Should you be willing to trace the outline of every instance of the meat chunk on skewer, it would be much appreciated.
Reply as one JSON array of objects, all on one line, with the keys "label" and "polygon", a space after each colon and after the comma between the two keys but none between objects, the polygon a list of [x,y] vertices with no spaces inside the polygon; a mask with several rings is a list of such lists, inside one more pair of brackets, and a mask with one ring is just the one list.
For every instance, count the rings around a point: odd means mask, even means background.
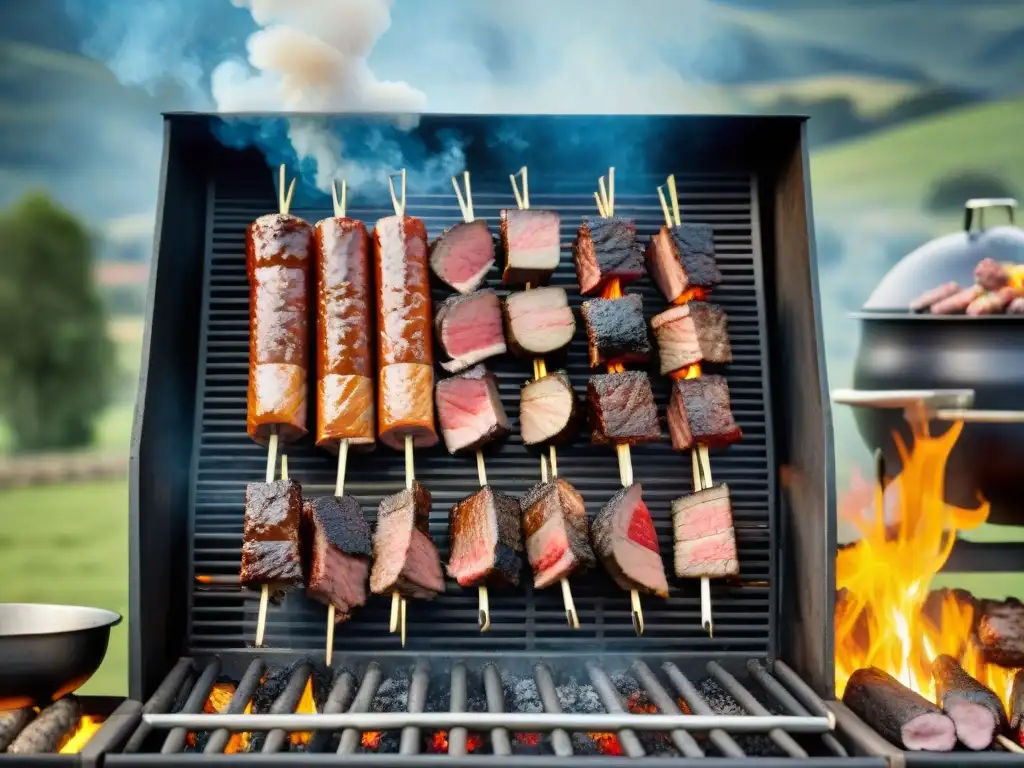
[{"label": "meat chunk on skewer", "polygon": [[303,535],[305,568],[307,576],[307,594],[325,604],[335,606],[335,620],[339,623],[348,619],[352,610],[365,604],[372,551],[370,528],[363,515],[360,503],[351,496],[329,496],[306,500],[303,504]]},{"label": "meat chunk on skewer", "polygon": [[438,308],[434,323],[436,337],[443,353],[449,359],[441,364],[447,372],[456,373],[488,358],[503,354],[507,351],[504,333],[501,302],[496,293],[488,288],[465,295],[454,295],[443,302]]},{"label": "meat chunk on skewer", "polygon": [[496,378],[480,364],[461,374],[438,382],[436,390],[436,402],[439,422],[445,444],[450,453],[455,454],[474,451],[486,444],[502,439],[509,434],[509,421],[500,400]]},{"label": "meat chunk on skewer", "polygon": [[520,420],[520,433],[525,446],[540,447],[567,442],[574,434],[578,426],[578,399],[565,371],[558,371],[528,382],[521,390]]},{"label": "meat chunk on skewer", "polygon": [[739,575],[739,565],[729,489],[726,484],[720,484],[677,499],[672,504],[675,574],[681,578],[718,578],[735,577]]},{"label": "meat chunk on skewer", "polygon": [[694,300],[680,306],[674,306],[652,318],[652,327],[657,343],[660,361],[660,373],[668,375],[692,365],[700,363],[729,364],[733,359],[727,328],[726,314],[717,305]]},{"label": "meat chunk on skewer", "polygon": [[954,721],[958,740],[971,750],[983,750],[991,746],[996,736],[1005,726],[1006,716],[1002,703],[994,693],[967,673],[954,658],[944,654],[938,656],[932,664],[932,673],[936,687],[936,698],[943,711]]},{"label": "meat chunk on skewer", "polygon": [[1009,285],[1012,277],[1007,266],[987,256],[977,264],[974,271],[974,281],[986,291],[996,291]]},{"label": "meat chunk on skewer", "polygon": [[301,486],[293,480],[280,480],[269,483],[249,483],[246,490],[240,581],[248,587],[260,587],[268,584],[272,591],[279,592],[303,581],[299,535],[302,510]]},{"label": "meat chunk on skewer", "polygon": [[604,506],[595,519],[592,528],[592,535],[595,551],[614,580],[624,590],[635,590],[668,598],[668,584],[651,515],[642,498],[642,486],[636,483],[618,491]]},{"label": "meat chunk on skewer", "polygon": [[613,280],[618,280],[623,287],[642,276],[645,271],[642,251],[636,244],[636,225],[632,219],[617,217],[600,218],[586,217],[582,221],[573,245],[573,256],[581,294],[586,296],[600,293]]},{"label": "meat chunk on skewer", "polygon": [[444,231],[431,246],[430,257],[430,267],[435,276],[445,284],[462,294],[473,293],[484,281],[487,273],[495,260],[495,251],[494,242],[486,220],[477,219],[470,222],[461,222]]},{"label": "meat chunk on skewer", "polygon": [[1010,698],[1009,724],[1016,741],[1024,746],[1024,668],[1016,672],[1012,686]]},{"label": "meat chunk on skewer", "polygon": [[450,558],[447,573],[464,588],[487,584],[515,586],[519,583],[522,562],[521,508],[518,500],[487,485],[457,503],[450,512],[449,523]]},{"label": "meat chunk on skewer", "polygon": [[585,571],[597,564],[589,539],[589,524],[583,499],[575,489],[561,477],[552,481],[539,483],[531,488],[521,500],[523,515],[522,530],[529,562],[534,571],[534,588],[545,588],[577,572]]},{"label": "meat chunk on skewer", "polygon": [[717,375],[704,375],[698,378],[674,380],[668,412],[668,422],[673,448],[678,451],[686,451],[699,444],[714,448],[724,447],[742,439],[742,431],[733,418],[728,385],[724,377]]},{"label": "meat chunk on skewer", "polygon": [[642,298],[637,294],[630,294],[618,298],[610,299],[591,299],[582,304],[582,314],[586,328],[588,340],[589,360],[592,368],[605,364],[647,362],[650,358],[652,349],[643,312]]},{"label": "meat chunk on skewer", "polygon": [[972,316],[999,314],[1004,313],[1012,302],[1021,292],[1013,286],[1005,286],[992,292],[982,294],[973,300],[966,308],[966,314]]},{"label": "meat chunk on skewer", "polygon": [[588,382],[588,401],[592,431],[592,442],[598,444],[620,443],[632,445],[660,440],[661,434],[653,391],[647,374],[639,371],[625,371],[627,372],[593,375]]},{"label": "meat chunk on skewer", "polygon": [[511,293],[504,302],[503,309],[509,346],[515,354],[529,358],[540,357],[562,349],[571,341],[576,329],[575,319],[564,288],[552,286],[533,290]]},{"label": "meat chunk on skewer", "polygon": [[1024,604],[1015,598],[1009,598],[1003,601],[985,601],[982,605],[976,632],[983,656],[988,662],[1011,668],[1024,667]]},{"label": "meat chunk on skewer", "polygon": [[673,303],[693,289],[710,289],[722,283],[722,276],[717,264],[712,227],[706,224],[683,223],[670,228],[665,225],[652,237],[645,254],[647,270],[658,288],[668,302]]},{"label": "meat chunk on skewer", "polygon": [[377,526],[373,539],[374,562],[371,569],[370,584],[372,593],[388,595],[396,591],[408,598],[432,599],[436,594],[446,590],[438,552],[429,534],[430,493],[421,483],[414,481],[413,487],[382,499],[378,512]]},{"label": "meat chunk on skewer", "polygon": [[501,244],[505,254],[505,264],[502,281],[506,285],[524,286],[528,283],[534,286],[545,285],[558,265],[560,258],[560,220],[558,212],[535,209],[520,210],[507,209],[500,212],[500,232]]}]

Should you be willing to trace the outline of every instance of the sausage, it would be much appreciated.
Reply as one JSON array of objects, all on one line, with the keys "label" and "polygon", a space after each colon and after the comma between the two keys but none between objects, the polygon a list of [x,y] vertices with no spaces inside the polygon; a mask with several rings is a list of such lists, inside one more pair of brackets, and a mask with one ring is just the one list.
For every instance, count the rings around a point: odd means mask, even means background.
[{"label": "sausage", "polygon": [[973,301],[984,293],[984,289],[977,285],[974,285],[963,289],[954,294],[931,305],[930,310],[930,314],[939,314],[943,315],[964,313],[969,305]]},{"label": "sausage", "polygon": [[35,717],[35,712],[30,706],[12,711],[0,713],[0,755],[4,752],[20,733]]},{"label": "sausage", "polygon": [[969,304],[966,310],[966,314],[974,316],[999,314],[1004,312],[1010,304],[1018,295],[1018,290],[1010,286],[1005,286],[993,292],[984,293]]},{"label": "sausage", "polygon": [[307,433],[307,382],[308,372],[310,255],[314,247],[313,228],[302,219],[291,215],[271,214],[258,218],[247,230],[246,255],[250,289],[250,367],[248,393],[247,431],[258,443],[265,444],[276,426],[281,442],[292,442]]},{"label": "sausage", "polygon": [[928,291],[922,294],[911,303],[910,308],[912,312],[920,312],[928,309],[938,302],[948,298],[961,291],[959,284],[954,281],[950,281]]},{"label": "sausage", "polygon": [[994,292],[1010,284],[1011,276],[1007,266],[989,257],[983,259],[976,265],[974,273],[975,282],[987,291]]},{"label": "sausage", "polygon": [[401,449],[406,436],[412,436],[416,448],[430,447],[438,442],[434,415],[432,330],[426,231],[423,221],[417,218],[393,216],[379,220],[375,228],[374,241],[378,314],[378,429],[381,441],[392,448]]},{"label": "sausage", "polygon": [[55,752],[59,747],[64,737],[70,734],[80,718],[80,707],[77,699],[73,696],[66,696],[44,709],[35,720],[25,727],[7,749],[7,754],[45,754]]},{"label": "sausage", "polygon": [[369,343],[372,334],[371,309],[373,299],[369,259],[369,236],[363,222],[354,219],[336,217],[322,220],[315,226],[317,302],[317,368],[318,372],[317,407],[317,446],[336,451],[340,440],[348,440],[351,445],[372,449],[375,443],[375,418],[373,352]]}]

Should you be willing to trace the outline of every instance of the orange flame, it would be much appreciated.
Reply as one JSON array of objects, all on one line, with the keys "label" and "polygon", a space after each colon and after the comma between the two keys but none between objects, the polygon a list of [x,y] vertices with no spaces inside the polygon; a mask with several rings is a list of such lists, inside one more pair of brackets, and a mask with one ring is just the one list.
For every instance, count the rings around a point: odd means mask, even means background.
[{"label": "orange flame", "polygon": [[[307,681],[295,710],[296,714],[316,714],[317,711],[314,696],[312,678],[309,678]],[[304,745],[309,743],[313,736],[313,732],[297,732],[290,735],[290,742],[294,745]]]},{"label": "orange flame", "polygon": [[59,754],[78,754],[101,727],[105,719],[86,715],[81,717],[75,728],[67,738],[59,750]]},{"label": "orange flame", "polygon": [[[448,731],[444,730],[440,730],[433,733],[430,738],[428,746],[430,752],[437,754],[447,754],[449,747]],[[474,752],[484,745],[482,737],[477,734],[468,734],[467,738],[466,747],[468,753]]]},{"label": "orange flame", "polygon": [[361,744],[364,749],[373,750],[377,750],[380,745],[382,734],[382,732],[374,731],[363,732],[361,739]]},{"label": "orange flame", "polygon": [[[225,712],[236,689],[236,684],[221,682],[213,685],[203,708],[205,714],[220,714]],[[248,749],[250,738],[248,733],[232,733],[224,750],[225,754],[233,754],[244,752]],[[193,748],[196,744],[196,737],[194,733],[188,733],[187,742]],[[252,707],[251,700],[242,711],[246,714],[251,713]]]},{"label": "orange flame", "polygon": [[1014,671],[985,663],[972,638],[974,610],[950,592],[942,600],[938,616],[924,610],[932,581],[949,558],[958,532],[974,529],[986,521],[991,507],[979,497],[978,509],[963,509],[947,504],[943,497],[946,463],[964,425],[959,421],[936,438],[917,428],[912,452],[896,434],[895,438],[903,469],[885,496],[896,493],[898,521],[886,520],[886,502],[881,487],[873,487],[872,515],[864,516],[865,488],[855,489],[840,504],[840,514],[858,527],[861,537],[857,543],[838,552],[836,564],[837,587],[840,591],[835,613],[836,662],[836,694],[841,697],[851,674],[859,668],[875,665],[932,701],[936,695],[930,669],[935,656],[945,653],[959,659],[965,670],[1008,702]]}]

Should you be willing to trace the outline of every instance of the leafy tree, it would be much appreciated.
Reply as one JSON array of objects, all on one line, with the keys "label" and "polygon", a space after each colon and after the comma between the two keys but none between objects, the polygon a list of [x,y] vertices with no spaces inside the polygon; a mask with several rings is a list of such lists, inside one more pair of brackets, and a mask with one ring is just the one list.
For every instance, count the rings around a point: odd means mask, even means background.
[{"label": "leafy tree", "polygon": [[1013,186],[998,176],[980,171],[967,170],[948,175],[936,181],[930,188],[925,201],[926,209],[934,213],[944,214],[961,212],[966,201],[971,198],[993,197],[997,198],[1017,196]]},{"label": "leafy tree", "polygon": [[108,403],[116,376],[114,347],[108,335],[104,307],[94,281],[92,240],[83,223],[44,194],[31,192],[0,216],[0,355],[0,414],[11,429],[17,451],[35,451],[77,448],[92,444],[96,416]]}]

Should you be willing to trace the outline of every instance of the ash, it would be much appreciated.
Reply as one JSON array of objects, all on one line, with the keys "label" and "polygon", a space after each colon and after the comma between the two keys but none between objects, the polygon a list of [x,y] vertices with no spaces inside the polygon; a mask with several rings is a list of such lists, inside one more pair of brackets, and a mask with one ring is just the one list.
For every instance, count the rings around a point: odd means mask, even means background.
[{"label": "ash", "polygon": [[[602,714],[606,711],[596,691],[590,684],[580,683],[573,677],[566,683],[555,688],[562,710],[566,712],[581,714]],[[579,754],[588,755],[601,754],[600,750],[594,740],[588,735],[584,733],[572,733],[573,750]]]},{"label": "ash", "polygon": [[[407,676],[401,677],[390,677],[384,680],[378,689],[370,709],[373,713],[382,713],[402,712],[407,711],[409,687],[410,682]],[[381,734],[379,745],[376,749],[368,750],[364,747],[360,747],[359,752],[398,753],[400,741],[400,731],[389,731]]]},{"label": "ash", "polygon": [[[660,712],[636,679],[629,675],[620,673],[611,676],[612,682],[622,698],[625,709],[635,714],[652,714]],[[636,734],[644,749],[648,755],[666,756],[679,756],[670,738],[666,733],[642,731],[637,730]]]},{"label": "ash", "polygon": [[[533,678],[515,676],[502,671],[501,676],[506,705],[511,712],[526,713],[535,713],[542,712],[543,708],[536,682]],[[538,754],[552,751],[549,744],[550,736],[546,734],[513,733],[513,746],[515,754]]]},{"label": "ash", "polygon": [[[744,715],[748,714],[712,677],[700,681],[696,686],[699,693],[715,713],[725,715]],[[751,756],[785,756],[766,735],[756,734],[754,735],[737,735],[731,736],[744,751]],[[773,714],[779,713],[766,705]]]}]

